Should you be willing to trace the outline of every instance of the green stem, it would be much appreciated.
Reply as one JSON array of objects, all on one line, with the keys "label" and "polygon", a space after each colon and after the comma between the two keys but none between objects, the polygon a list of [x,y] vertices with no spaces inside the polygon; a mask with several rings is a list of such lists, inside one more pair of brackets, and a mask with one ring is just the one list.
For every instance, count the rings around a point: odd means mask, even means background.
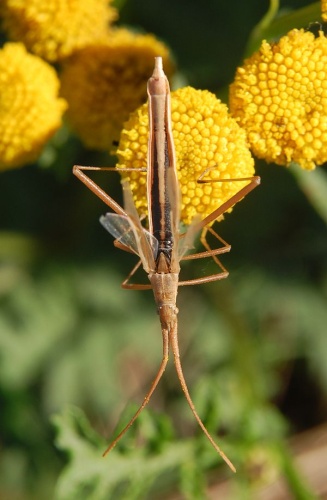
[{"label": "green stem", "polygon": [[298,500],[314,500],[317,498],[314,494],[304,478],[302,474],[298,469],[294,462],[293,458],[286,449],[281,449],[282,466],[284,471],[285,479],[289,486],[291,492],[297,496],[294,497]]},{"label": "green stem", "polygon": [[248,57],[260,47],[262,40],[277,40],[284,35],[290,30],[296,28],[306,28],[312,23],[321,21],[321,2],[316,2],[300,9],[277,16],[278,4],[278,0],[271,0],[269,9],[263,18],[253,30],[250,36],[245,52],[245,57]]},{"label": "green stem", "polygon": [[306,171],[297,166],[290,167],[291,174],[293,174],[300,187],[312,206],[325,222],[327,223],[327,173],[322,167],[318,167],[316,170],[310,171]]}]

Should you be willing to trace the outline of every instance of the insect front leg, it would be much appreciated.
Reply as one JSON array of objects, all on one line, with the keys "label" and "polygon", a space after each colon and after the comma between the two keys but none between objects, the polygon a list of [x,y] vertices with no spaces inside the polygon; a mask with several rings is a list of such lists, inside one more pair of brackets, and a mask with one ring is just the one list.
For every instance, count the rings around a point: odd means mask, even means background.
[{"label": "insect front leg", "polygon": [[127,215],[124,209],[110,196],[97,184],[87,175],[83,172],[88,171],[116,171],[116,168],[104,167],[97,167],[83,166],[75,165],[73,168],[73,174],[90,189],[91,193],[92,192],[116,213],[124,216],[128,216]]},{"label": "insect front leg", "polygon": [[121,173],[124,172],[133,171],[146,172],[146,168],[123,169],[119,169],[115,167],[100,167],[86,166],[74,165],[73,170],[73,174],[82,182],[100,199],[115,212],[120,215],[127,216],[126,211],[96,183],[87,175],[83,172],[88,171],[94,171],[101,172],[105,171]]},{"label": "insect front leg", "polygon": [[[228,276],[228,272],[221,262],[216,256],[230,251],[231,246],[212,229],[211,224],[217,220],[221,216],[243,198],[256,187],[260,184],[260,177],[256,176],[248,178],[213,180],[204,178],[214,167],[210,167],[202,173],[197,182],[202,183],[229,182],[235,181],[240,182],[249,182],[244,186],[228,200],[206,217],[198,222],[195,222],[192,232],[194,232],[202,230],[200,240],[206,251],[187,255],[182,257],[181,260],[190,260],[211,257],[222,271],[208,276],[179,282],[179,286],[201,284],[226,278]],[[207,240],[207,236],[208,232],[215,237],[218,241],[222,243],[222,247],[212,249]]]}]

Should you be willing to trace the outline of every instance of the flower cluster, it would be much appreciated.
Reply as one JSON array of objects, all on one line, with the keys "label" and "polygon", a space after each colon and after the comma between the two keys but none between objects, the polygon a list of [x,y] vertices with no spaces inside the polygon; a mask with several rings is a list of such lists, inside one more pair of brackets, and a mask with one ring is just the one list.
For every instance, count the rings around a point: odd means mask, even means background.
[{"label": "flower cluster", "polygon": [[327,0],[321,0],[321,6],[322,16],[322,20],[325,22],[327,22]]},{"label": "flower cluster", "polygon": [[[172,124],[176,153],[176,160],[179,180],[182,197],[181,220],[186,224],[190,224],[194,216],[198,214],[203,218],[220,206],[234,195],[245,183],[234,180],[240,178],[251,177],[254,173],[254,163],[247,145],[245,132],[240,128],[234,119],[229,116],[227,108],[211,92],[196,90],[190,87],[186,87],[171,93]],[[131,115],[122,132],[117,154],[119,159],[118,168],[124,168],[145,167],[147,160],[148,121],[148,105],[144,104]],[[136,206],[140,214],[146,214],[147,210],[145,173],[135,171],[128,174]],[[197,181],[202,173],[209,167],[206,183],[198,185]],[[230,182],[218,182],[223,179],[230,179]]]},{"label": "flower cluster", "polygon": [[327,39],[321,31],[317,38],[310,32],[294,29],[281,39],[278,43],[270,44],[264,40],[259,51],[245,61],[244,65],[237,70],[235,79],[230,88],[230,107],[232,115],[237,119],[240,126],[246,130],[248,139],[253,152],[256,156],[281,165],[288,165],[293,162],[308,170],[327,161]]},{"label": "flower cluster", "polygon": [[7,43],[0,52],[0,169],[14,168],[33,161],[38,157],[44,145],[60,126],[62,115],[67,106],[64,99],[58,98],[59,86],[59,80],[53,68],[36,56],[27,53],[23,45],[16,43]]},{"label": "flower cluster", "polygon": [[167,48],[160,42],[150,35],[136,35],[126,30],[120,29],[113,32],[110,38],[84,48],[73,54],[65,63],[61,74],[62,94],[69,104],[67,119],[74,130],[89,148],[109,150],[113,141],[117,141],[124,122],[132,112],[147,99],[146,84],[147,80],[152,73],[155,56],[162,56],[165,68],[168,75],[172,74],[172,69]]},{"label": "flower cluster", "polygon": [[[168,74],[172,74],[172,66],[166,46],[151,35],[138,35],[126,30],[114,28],[112,24],[118,14],[111,4],[111,0],[0,0],[0,16],[2,27],[11,39],[23,44],[17,46],[27,57],[24,47],[35,54],[34,59],[21,57],[13,50],[3,52],[6,59],[1,68],[1,85],[6,86],[0,101],[0,127],[3,132],[2,145],[6,144],[6,159],[2,165],[18,166],[36,159],[42,145],[60,125],[62,112],[67,107],[67,122],[89,148],[111,150],[112,142],[118,140],[120,131],[129,114],[146,100],[146,83],[151,73],[155,56],[162,56]],[[48,108],[44,109],[44,96],[56,94],[59,85],[57,75],[49,64],[55,62],[59,70],[61,81],[61,100],[53,99],[57,107],[50,102]],[[55,92],[52,79],[45,80],[43,71],[35,78],[35,71],[30,69],[31,60],[47,69],[56,83]],[[28,133],[24,130],[32,115],[36,117]],[[38,130],[40,135],[37,142],[35,137],[30,145],[29,140]],[[48,121],[52,114],[53,120],[52,126],[40,126]],[[15,91],[26,98],[15,99]],[[19,63],[23,65],[15,71],[11,70]],[[18,153],[24,144],[24,154]],[[23,100],[21,107],[16,106]]]},{"label": "flower cluster", "polygon": [[108,5],[108,0],[2,0],[0,11],[3,21],[3,27],[13,41],[22,41],[30,51],[49,61],[57,61],[70,54],[75,50],[99,39],[106,35],[108,31],[108,25],[117,18],[116,10]]}]

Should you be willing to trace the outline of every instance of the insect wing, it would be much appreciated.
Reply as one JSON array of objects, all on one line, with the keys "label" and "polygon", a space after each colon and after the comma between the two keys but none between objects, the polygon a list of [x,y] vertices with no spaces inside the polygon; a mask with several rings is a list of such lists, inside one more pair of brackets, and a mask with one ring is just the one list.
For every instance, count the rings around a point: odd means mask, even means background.
[{"label": "insect wing", "polygon": [[135,238],[138,250],[137,252],[141,259],[144,270],[148,273],[154,270],[155,266],[155,261],[157,257],[159,243],[152,233],[144,229],[141,223],[141,221],[133,200],[133,196],[128,181],[124,178],[122,181],[124,201],[124,206],[129,218],[130,224],[134,233]]},{"label": "insect wing", "polygon": [[195,248],[194,242],[197,235],[199,231],[198,226],[199,220],[200,222],[200,217],[196,215],[193,220],[191,224],[188,226],[186,231],[181,236],[178,243],[178,256],[180,260],[182,257]]},{"label": "insect wing", "polygon": [[[131,221],[128,217],[113,213],[106,213],[105,215],[100,217],[100,222],[105,229],[116,239],[131,250],[131,251],[140,256],[140,238],[136,239],[135,234],[139,228],[133,228]],[[141,230],[152,250],[153,255],[156,255],[158,251],[158,242],[156,238],[145,229],[142,226]]]},{"label": "insect wing", "polygon": [[105,229],[116,239],[135,253],[138,254],[137,243],[131,226],[128,217],[121,215],[113,213],[106,213],[105,215],[100,217],[100,222]]}]

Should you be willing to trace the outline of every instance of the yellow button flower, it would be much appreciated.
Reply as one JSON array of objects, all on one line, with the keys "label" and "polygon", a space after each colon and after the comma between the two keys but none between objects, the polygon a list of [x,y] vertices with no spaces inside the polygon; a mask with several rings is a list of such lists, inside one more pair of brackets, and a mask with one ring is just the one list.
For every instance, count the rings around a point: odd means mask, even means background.
[{"label": "yellow button flower", "polygon": [[[182,196],[181,219],[185,224],[190,224],[197,213],[203,218],[220,206],[238,191],[245,183],[232,181],[198,184],[197,180],[202,172],[209,167],[213,167],[204,178],[213,180],[251,177],[254,173],[254,161],[248,148],[245,133],[229,115],[226,105],[222,104],[213,94],[207,91],[196,90],[190,87],[185,87],[171,93],[172,124],[175,146],[178,175]],[[122,168],[145,167],[147,162],[148,119],[148,107],[147,103],[131,114],[124,127],[116,154],[119,160],[118,167]],[[140,214],[147,214],[146,187],[146,174],[138,172],[128,173],[136,207]]]},{"label": "yellow button flower", "polygon": [[327,161],[327,39],[321,31],[316,39],[312,33],[294,29],[282,38],[278,43],[270,44],[264,41],[259,51],[245,61],[243,67],[238,68],[235,79],[230,88],[230,106],[231,112],[246,131],[253,153],[260,158],[282,165],[288,165],[292,162],[298,163],[301,167],[309,170]]},{"label": "yellow button flower", "polygon": [[322,16],[322,20],[325,22],[327,22],[327,0],[321,0],[321,6]]},{"label": "yellow button flower", "polygon": [[23,44],[7,43],[0,52],[0,170],[21,166],[36,160],[45,144],[61,125],[62,115],[66,108],[66,101],[57,97],[59,89],[59,81],[55,72],[49,65],[38,57],[27,53]]},{"label": "yellow button flower", "polygon": [[23,42],[30,51],[50,61],[56,61],[72,53],[75,49],[85,46],[106,35],[108,31],[108,24],[117,18],[116,10],[108,5],[108,0],[1,0],[0,12],[4,29],[12,40]]},{"label": "yellow button flower", "polygon": [[67,119],[73,129],[83,141],[87,147],[102,150],[110,150],[113,141],[117,141],[124,122],[128,117],[130,112],[135,110],[147,97],[146,86],[147,80],[153,69],[154,56],[162,56],[167,73],[171,75],[172,69],[167,48],[160,42],[150,35],[136,35],[126,30],[121,29],[114,32],[114,35],[100,43],[87,47],[73,54],[65,64],[61,77],[63,97],[67,99],[69,106],[67,114]]}]

